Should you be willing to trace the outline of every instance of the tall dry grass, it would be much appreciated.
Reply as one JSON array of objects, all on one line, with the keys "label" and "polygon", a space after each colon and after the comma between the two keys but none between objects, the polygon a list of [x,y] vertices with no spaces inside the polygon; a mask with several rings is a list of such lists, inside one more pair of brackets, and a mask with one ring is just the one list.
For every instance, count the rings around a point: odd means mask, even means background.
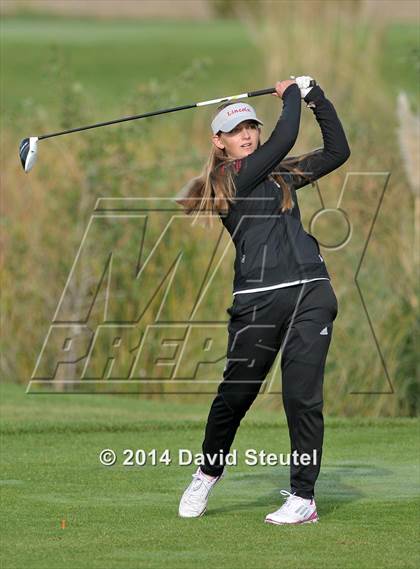
[{"label": "tall dry grass", "polygon": [[[378,70],[383,30],[358,12],[358,2],[313,2],[269,2],[257,4],[257,11],[250,2],[243,3],[239,14],[248,27],[265,66],[266,86],[292,74],[310,74],[316,78],[334,104],[344,125],[352,152],[351,158],[343,167],[318,182],[325,207],[335,208],[347,173],[351,173],[341,205],[351,220],[354,229],[350,243],[342,249],[322,249],[340,305],[327,366],[325,386],[326,410],[329,414],[378,416],[413,415],[417,410],[415,323],[416,289],[413,270],[414,202],[401,157],[397,131],[398,121],[394,103]],[[23,174],[16,158],[16,131],[26,134],[24,116],[33,116],[35,132],[48,132],[51,127],[47,109],[36,107],[28,100],[13,129],[2,129],[3,230],[2,235],[2,376],[25,384],[30,377],[98,197],[174,197],[187,180],[200,171],[209,150],[208,116],[198,113],[168,121],[143,121],[141,126],[129,122],[122,128],[99,129],[83,136],[55,138],[40,147],[40,159],[32,175]],[[133,283],[133,261],[138,252],[140,236],[129,227],[108,223],[93,244],[88,264],[80,266],[66,297],[66,314],[86,314],[103,266],[101,252],[116,243],[125,253],[125,264],[120,265],[113,299],[120,319],[130,320],[142,298]],[[155,276],[160,283],[173,249],[181,249],[183,254],[175,285],[167,299],[165,316],[172,321],[185,321],[208,273],[213,244],[221,237],[220,250],[230,243],[220,224],[206,234],[202,228],[185,224],[172,226],[167,248],[156,257]],[[129,97],[121,97],[121,105],[129,114],[183,103],[189,82],[206,69],[204,63],[163,84],[143,84]],[[88,123],[94,104],[67,73],[58,55],[53,67],[54,84],[60,87],[61,112],[59,128]],[[227,319],[225,310],[231,303],[231,291],[233,251],[231,247],[194,318],[204,322]],[[344,231],[341,218],[328,214],[319,225],[309,226],[313,213],[321,207],[318,193],[308,186],[298,193],[304,224],[324,243],[334,243]],[[321,146],[320,133],[310,110],[304,108],[299,137],[293,155]],[[154,337],[138,371],[146,374],[159,350],[159,339]],[[105,290],[99,289],[90,326],[94,329],[103,317]],[[146,254],[161,235],[163,221],[147,226]],[[369,243],[357,278],[374,330],[370,326],[354,279],[368,238]],[[142,325],[153,322],[164,293],[161,289]],[[258,108],[275,122],[276,111],[267,99],[258,101]],[[257,406],[280,406],[280,395],[258,398]],[[215,338],[222,354],[227,338],[225,329]],[[160,395],[170,388],[158,383],[149,389]],[[391,177],[379,211],[378,206],[388,173]],[[211,368],[221,378],[224,360]],[[154,282],[141,289],[145,296],[151,293]],[[61,379],[75,372],[62,366]],[[275,386],[279,387],[280,371],[274,368]],[[188,145],[176,144],[181,132]],[[129,365],[129,356],[119,363],[121,369]],[[159,368],[163,379],[169,368]],[[54,365],[54,353],[47,360]],[[376,224],[369,235],[376,214]]]},{"label": "tall dry grass", "polygon": [[[149,297],[168,269],[167,260],[176,249],[182,249],[181,284],[178,277],[165,303],[167,320],[184,321],[186,312],[197,292],[211,256],[203,253],[203,242],[211,248],[211,240],[202,231],[197,240],[191,239],[191,230],[182,231],[178,220],[155,259],[149,281],[136,288],[133,284],[141,241],[142,222],[134,233],[129,223],[103,222],[103,232],[95,236],[95,242],[89,244],[88,257],[82,255],[72,279],[68,279],[81,242],[99,197],[136,198],[167,197],[166,203],[147,201],[147,207],[178,209],[172,200],[187,179],[197,173],[210,146],[205,119],[196,115],[183,115],[173,121],[145,121],[86,132],[84,136],[62,137],[39,143],[39,158],[34,170],[28,174],[23,173],[17,158],[17,132],[25,132],[25,117],[31,116],[33,132],[48,132],[52,128],[47,109],[27,103],[13,129],[2,130],[3,246],[1,276],[3,285],[2,304],[2,349],[1,372],[3,377],[24,383],[29,380],[63,292],[66,288],[64,305],[56,320],[74,323],[73,330],[82,335],[79,323],[88,324],[93,331],[103,322],[107,287],[95,291],[105,267],[103,253],[115,245],[123,251],[125,263],[113,271],[116,278],[111,295],[115,313],[120,321],[132,321],[136,309],[143,297]],[[152,110],[180,104],[191,82],[207,70],[208,60],[196,60],[180,74],[169,78],[167,82],[140,84],[135,92],[120,99],[127,115],[138,113],[139,108]],[[93,104],[80,85],[69,76],[58,50],[51,61],[51,73],[60,90],[57,94],[61,102],[57,130],[89,123]],[[169,216],[156,214],[149,218],[142,259],[146,258],[161,235]],[[212,288],[203,319],[214,319],[214,306],[221,308],[231,303],[228,285],[223,299],[219,291]],[[157,338],[147,344],[146,357],[138,364],[140,377],[152,368],[159,346]],[[63,380],[80,377],[81,363],[73,366],[58,366],[56,389],[66,389]],[[157,309],[155,300],[152,308],[142,320],[139,330],[154,322]],[[228,284],[232,266],[228,262],[220,271],[224,282]],[[191,146],[177,144],[181,133],[192,138]],[[43,360],[53,369],[56,355],[53,350]],[[120,362],[120,367],[127,369],[131,353]],[[147,388],[159,394],[164,388],[159,384]],[[76,356],[71,347],[65,358],[72,362]],[[94,310],[85,323],[95,293]],[[221,227],[211,235],[216,239]],[[156,301],[162,301],[161,290]],[[167,372],[163,367],[161,378]]]},{"label": "tall dry grass", "polygon": [[[348,246],[337,251],[323,249],[339,301],[339,310],[326,376],[327,410],[341,414],[363,413],[373,415],[415,414],[418,403],[418,389],[416,359],[416,321],[418,304],[416,230],[418,226],[418,193],[409,190],[418,184],[409,180],[418,167],[418,128],[413,132],[418,119],[400,115],[400,137],[395,103],[389,95],[388,83],[396,79],[389,77],[386,82],[380,74],[381,53],[385,30],[381,21],[366,18],[362,3],[357,0],[329,1],[314,0],[310,2],[281,0],[256,3],[242,2],[236,13],[249,28],[257,48],[263,56],[267,83],[293,75],[308,74],[314,76],[335,105],[346,132],[352,152],[350,160],[340,169],[319,182],[325,207],[335,207],[346,176],[350,174],[341,206],[347,213],[353,226],[353,234]],[[320,135],[311,113],[305,110],[297,145],[292,153],[296,155],[319,145]],[[322,206],[314,189],[306,187],[299,194],[307,228],[312,214]],[[314,230],[323,243],[328,243],[328,235],[334,234],[338,217]],[[356,279],[363,296],[364,308],[356,286],[355,277],[366,243],[368,247]],[[410,167],[405,169],[407,158],[401,159],[400,146],[404,156],[410,153]],[[389,174],[389,181],[381,202],[382,190]],[[368,236],[376,215],[372,234]]]}]

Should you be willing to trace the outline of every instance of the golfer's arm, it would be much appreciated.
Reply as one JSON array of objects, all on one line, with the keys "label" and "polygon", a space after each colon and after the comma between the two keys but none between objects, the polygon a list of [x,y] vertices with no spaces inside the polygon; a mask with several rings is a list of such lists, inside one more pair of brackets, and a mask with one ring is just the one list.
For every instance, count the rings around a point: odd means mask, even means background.
[{"label": "golfer's arm", "polygon": [[320,127],[324,146],[300,157],[291,157],[284,160],[283,164],[279,164],[278,170],[287,169],[287,165],[289,160],[305,173],[305,176],[295,174],[291,174],[292,186],[296,190],[316,180],[338,168],[350,157],[350,149],[345,135],[344,130],[333,105],[325,96],[323,90],[318,86],[313,87],[304,100],[308,103],[312,102],[315,106],[311,108]]},{"label": "golfer's arm", "polygon": [[273,169],[288,153],[295,143],[299,130],[301,110],[301,100],[300,91],[297,85],[294,83],[287,88],[283,94],[283,107],[281,115],[269,139],[249,156],[240,160],[237,160],[235,164],[235,174],[234,178],[236,189],[236,195],[240,197],[246,197],[260,182],[264,180]]}]

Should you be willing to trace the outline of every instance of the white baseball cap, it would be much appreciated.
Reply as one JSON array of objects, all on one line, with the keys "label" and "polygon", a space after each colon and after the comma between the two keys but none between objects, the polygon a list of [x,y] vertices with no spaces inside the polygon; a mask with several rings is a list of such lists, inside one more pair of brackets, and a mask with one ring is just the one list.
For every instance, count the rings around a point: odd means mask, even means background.
[{"label": "white baseball cap", "polygon": [[264,125],[262,121],[256,117],[255,109],[247,103],[234,103],[220,110],[220,111],[212,121],[211,126],[213,134],[215,134],[220,131],[225,132],[229,132],[237,126],[241,122],[247,120],[253,120],[262,125]]}]

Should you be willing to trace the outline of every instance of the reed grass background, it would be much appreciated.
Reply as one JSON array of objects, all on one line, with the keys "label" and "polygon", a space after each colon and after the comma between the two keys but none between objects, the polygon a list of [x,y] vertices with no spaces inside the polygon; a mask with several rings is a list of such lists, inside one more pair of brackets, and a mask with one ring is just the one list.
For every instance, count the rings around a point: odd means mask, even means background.
[{"label": "reed grass background", "polygon": [[[335,208],[344,182],[348,178],[342,205],[352,222],[352,239],[343,249],[322,248],[340,305],[326,371],[326,412],[331,415],[399,416],[418,413],[418,373],[416,353],[418,329],[418,168],[418,101],[419,41],[417,24],[395,24],[368,17],[357,2],[237,2],[233,17],[202,22],[173,22],[75,19],[30,14],[2,17],[2,131],[1,135],[2,229],[2,305],[1,374],[4,380],[26,384],[30,378],[87,225],[98,197],[174,197],[187,180],[200,171],[210,148],[208,125],[212,111],[199,110],[62,137],[41,144],[39,162],[29,176],[23,173],[17,158],[18,141],[25,136],[268,86],[292,73],[313,75],[335,105],[346,132],[353,155],[343,167],[318,182],[325,207]],[[182,231],[173,231],[151,269],[160,280],[174,251],[183,248],[182,262],[165,305],[167,319],[184,320],[208,268],[211,248],[220,236],[222,246],[229,243],[220,223],[207,233],[186,221]],[[304,225],[324,244],[335,244],[344,233],[343,220],[332,212],[311,226],[311,217],[322,206],[316,189],[308,185],[298,192]],[[227,320],[225,309],[231,304],[233,252],[230,248],[200,309],[200,320]],[[85,314],[101,269],[100,255],[93,255],[70,287],[66,306],[70,314]],[[132,317],[139,303],[139,292],[133,285],[133,265],[122,262],[112,297],[115,314],[121,319]],[[107,242],[120,244],[127,260],[135,259],[140,244],[128,227],[110,223],[97,239],[104,248]],[[293,155],[322,145],[319,129],[309,109],[303,108],[300,133]],[[268,97],[254,101],[265,122],[264,137],[268,136],[279,112],[278,101]],[[162,228],[153,222],[147,230],[144,254],[151,250]],[[263,409],[281,407],[281,396],[259,397],[254,405]],[[104,299],[104,290],[100,290],[91,324],[100,323]],[[165,382],[155,385],[155,397],[162,397],[168,388]],[[141,288],[147,298],[156,282],[151,279]],[[154,362],[152,348],[142,366],[147,370]],[[222,350],[228,336],[224,330],[216,339]],[[369,241],[356,284],[355,277],[368,237]],[[153,310],[141,322],[153,322]],[[224,361],[214,367],[221,377]],[[384,184],[389,175],[387,189],[380,203]],[[61,366],[60,378],[70,372]],[[371,328],[359,291],[369,314]]]}]

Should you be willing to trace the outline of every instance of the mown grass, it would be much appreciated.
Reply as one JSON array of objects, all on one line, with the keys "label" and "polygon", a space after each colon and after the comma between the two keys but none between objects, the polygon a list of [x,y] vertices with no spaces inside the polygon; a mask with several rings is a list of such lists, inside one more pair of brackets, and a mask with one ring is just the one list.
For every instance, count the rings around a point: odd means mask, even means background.
[{"label": "mown grass", "polygon": [[[184,568],[210,563],[226,569],[271,568],[282,566],[293,568],[408,568],[417,566],[416,540],[418,515],[418,422],[411,419],[331,419],[326,421],[325,453],[317,493],[320,521],[317,525],[287,528],[263,524],[264,516],[281,505],[280,488],[289,488],[287,467],[248,466],[243,462],[246,448],[286,453],[289,449],[286,425],[281,414],[251,410],[243,422],[233,447],[238,450],[238,465],[229,468],[226,478],[214,491],[206,515],[198,520],[179,519],[177,515],[179,496],[190,479],[194,466],[178,466],[178,449],[183,448],[199,453],[209,401],[204,398],[193,403],[178,404],[170,400],[163,403],[116,396],[26,395],[21,387],[2,383],[1,519],[2,567],[9,569],[28,567],[35,569],[156,568],[164,566]],[[128,449],[169,449],[173,463],[168,466],[121,466],[122,451]],[[100,465],[97,454],[104,448],[113,448],[119,456],[118,464],[108,468]],[[60,528],[64,518],[67,527]]]},{"label": "mown grass", "polygon": [[[57,86],[51,86],[49,75],[55,52],[59,51],[71,75],[81,84],[95,103],[92,111],[98,113],[118,108],[121,95],[136,89],[139,85],[176,75],[190,65],[192,58],[208,60],[210,73],[202,85],[199,81],[191,85],[190,100],[230,94],[229,89],[247,89],[259,88],[263,73],[260,63],[260,55],[243,24],[230,20],[190,23],[163,21],[97,21],[93,19],[80,19],[33,15],[28,16],[4,17],[1,23],[1,53],[2,69],[1,94],[4,122],[8,123],[10,118],[22,112],[22,103],[27,100],[55,111],[57,104]],[[392,96],[402,88],[409,92],[413,104],[418,109],[419,91],[417,77],[419,69],[419,42],[417,25],[391,24],[386,31],[381,60],[381,72]]]},{"label": "mown grass", "polygon": [[[262,75],[258,62],[259,56],[243,26],[234,21],[200,22],[195,23],[140,21],[102,21],[54,18],[10,17],[4,19],[2,25],[2,97],[6,123],[12,124],[11,117],[22,112],[22,103],[30,100],[36,106],[48,107],[53,114],[60,102],[58,95],[60,87],[50,76],[54,70],[54,54],[66,65],[69,76],[82,85],[94,105],[91,110],[93,122],[102,116],[106,121],[108,112],[118,109],[122,117],[126,111],[121,103],[127,94],[152,81],[170,80],[190,66],[192,60],[207,60],[210,71],[204,80],[197,76],[183,95],[185,104],[259,88]],[[30,130],[31,117],[27,116],[26,123]],[[139,109],[138,112],[157,109]]]},{"label": "mown grass", "polygon": [[413,23],[412,25],[402,24],[398,24],[390,25],[387,31],[381,67],[381,72],[392,95],[396,96],[400,90],[405,90],[410,98],[410,102],[414,110],[418,113],[420,109],[420,86],[418,78],[420,70],[420,36],[418,26]]}]

